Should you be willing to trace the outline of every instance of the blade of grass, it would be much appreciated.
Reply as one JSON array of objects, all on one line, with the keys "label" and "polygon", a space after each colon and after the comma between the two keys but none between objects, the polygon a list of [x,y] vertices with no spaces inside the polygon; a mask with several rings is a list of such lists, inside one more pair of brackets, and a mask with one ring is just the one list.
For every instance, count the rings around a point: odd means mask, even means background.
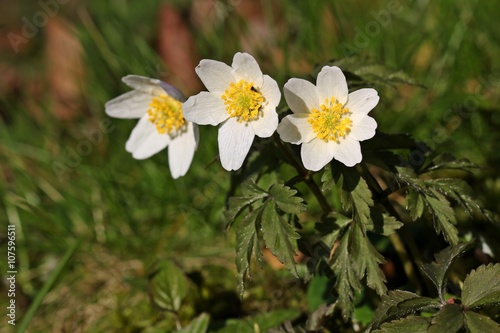
[{"label": "blade of grass", "polygon": [[62,272],[66,265],[70,260],[75,251],[79,245],[81,241],[75,241],[66,252],[61,260],[41,289],[37,294],[34,299],[25,315],[24,315],[18,328],[17,333],[24,333],[28,327],[30,322],[36,313],[47,293],[51,290],[55,283],[55,282]]}]

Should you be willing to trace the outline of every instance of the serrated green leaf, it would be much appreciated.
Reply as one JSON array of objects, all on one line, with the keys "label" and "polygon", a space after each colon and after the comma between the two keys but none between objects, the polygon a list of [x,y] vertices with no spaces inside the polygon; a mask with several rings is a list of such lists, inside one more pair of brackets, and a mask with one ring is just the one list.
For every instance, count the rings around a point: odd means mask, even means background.
[{"label": "serrated green leaf", "polygon": [[366,231],[371,231],[377,234],[381,235],[388,236],[394,233],[395,231],[404,225],[394,217],[385,213],[375,207],[371,212],[371,218],[373,223],[366,226]]},{"label": "serrated green leaf", "polygon": [[327,192],[331,190],[335,185],[335,181],[333,177],[332,172],[331,165],[329,164],[324,167],[324,170],[321,178],[322,186],[322,192]]},{"label": "serrated green leaf", "polygon": [[474,270],[466,277],[463,285],[462,298],[462,302],[467,309],[468,309],[491,305],[500,303],[500,264],[490,264],[486,266],[483,265]]},{"label": "serrated green leaf", "polygon": [[467,211],[471,217],[472,216],[477,213],[483,216],[487,220],[491,222],[492,218],[490,212],[482,208],[480,204],[470,196],[472,190],[466,182],[460,179],[452,178],[441,178],[437,179],[425,180],[427,186],[434,188],[442,194],[452,199]]},{"label": "serrated green leaf", "polygon": [[472,311],[464,311],[465,319],[465,324],[467,328],[470,333],[486,333],[484,332],[493,333],[500,333],[500,325],[489,317]]},{"label": "serrated green leaf", "polygon": [[342,183],[341,202],[344,210],[348,211],[352,210],[353,217],[356,222],[359,223],[364,233],[367,226],[373,229],[373,223],[370,217],[370,208],[374,203],[372,198],[372,194],[366,182],[354,168],[348,168],[344,166],[340,166],[339,169],[341,173],[338,181]]},{"label": "serrated green leaf", "polygon": [[238,223],[236,227],[236,264],[238,272],[239,288],[241,294],[243,293],[245,281],[247,276],[251,277],[250,270],[250,265],[252,253],[260,260],[262,255],[259,243],[258,229],[260,228],[259,223],[260,216],[263,210],[263,205],[249,214]]},{"label": "serrated green leaf", "polygon": [[428,333],[456,333],[463,327],[464,323],[464,315],[463,310],[461,306],[457,304],[445,304],[436,315],[432,318],[431,325],[428,329]]},{"label": "serrated green leaf", "polygon": [[282,184],[275,184],[269,189],[269,193],[277,206],[285,213],[294,214],[298,214],[306,210],[307,208],[303,202],[303,198],[296,196],[297,191],[289,187]]},{"label": "serrated green leaf", "polygon": [[458,238],[458,231],[454,224],[456,224],[456,220],[454,212],[448,200],[441,194],[435,190],[431,189],[433,196],[426,196],[426,201],[430,209],[433,218],[434,226],[438,234],[442,233],[446,241],[451,244],[457,244],[459,239]]},{"label": "serrated green leaf", "polygon": [[420,266],[421,270],[427,275],[437,288],[439,297],[443,303],[444,301],[444,288],[446,284],[447,278],[448,273],[451,267],[455,260],[471,246],[471,243],[461,243],[456,245],[450,246],[444,249],[435,255],[435,261],[431,263],[421,263]]},{"label": "serrated green leaf", "polygon": [[406,291],[398,290],[389,291],[387,295],[382,295],[381,302],[377,308],[375,312],[371,327],[375,329],[377,328],[388,319],[387,313],[389,309],[401,302],[410,299],[419,298],[420,296],[414,293]]},{"label": "serrated green leaf", "polygon": [[423,212],[424,212],[425,202],[424,203],[425,197],[419,191],[413,188],[409,188],[408,190],[408,194],[406,198],[407,199],[408,209],[410,212],[410,216],[412,220],[413,221],[414,221],[421,217]]},{"label": "serrated green leaf", "polygon": [[361,285],[351,264],[349,249],[348,250],[350,231],[348,231],[342,237],[338,247],[335,250],[332,260],[332,269],[334,272],[336,277],[335,288],[338,294],[338,302],[344,321],[348,320],[352,314],[354,308],[353,304],[354,298],[354,294],[353,290],[361,290]]},{"label": "serrated green leaf", "polygon": [[368,286],[373,289],[380,295],[385,294],[387,290],[385,285],[386,279],[379,265],[385,262],[384,257],[378,253],[369,240],[363,233],[360,227],[357,224],[352,227],[353,229],[350,234],[349,250],[352,256],[351,263],[359,279],[363,278],[366,272]]},{"label": "serrated green leaf", "polygon": [[426,333],[429,326],[430,326],[431,318],[420,317],[416,316],[409,316],[407,317],[382,324],[378,330],[372,331],[372,333]]},{"label": "serrated green leaf", "polygon": [[458,160],[449,154],[445,153],[440,155],[433,159],[432,164],[427,169],[426,167],[426,172],[431,171],[451,169],[459,169],[468,172],[472,172],[473,170],[478,168],[478,165],[469,161],[465,159],[460,159]]},{"label": "serrated green leaf", "polygon": [[210,318],[209,314],[203,313],[202,314],[193,320],[192,320],[190,324],[179,331],[177,332],[180,333],[203,333],[207,332],[208,327],[210,319]]},{"label": "serrated green leaf", "polygon": [[149,286],[153,302],[162,309],[169,311],[178,312],[184,299],[185,299],[189,290],[188,280],[181,269],[176,266],[172,261],[163,261],[159,266],[158,270],[152,277],[149,282]]},{"label": "serrated green leaf", "polygon": [[257,201],[266,198],[268,195],[268,193],[256,185],[252,180],[247,180],[242,185],[242,196],[233,197],[229,198],[228,203],[228,208],[224,214],[227,222],[228,228],[233,224],[236,217],[252,204]]},{"label": "serrated green leaf", "polygon": [[341,230],[345,227],[352,222],[352,218],[346,216],[336,212],[332,212],[327,215],[322,217],[322,223],[315,223],[315,228],[319,233],[322,240],[328,247],[332,248],[339,236]]},{"label": "serrated green leaf", "polygon": [[420,297],[416,297],[404,300],[389,308],[386,313],[386,321],[390,321],[397,318],[405,317],[411,314],[413,314],[419,311],[432,309],[439,308],[441,304],[439,300],[431,298],[418,296]]},{"label": "serrated green leaf", "polygon": [[275,256],[298,278],[298,274],[296,270],[294,257],[296,254],[296,239],[299,239],[300,237],[292,226],[278,214],[274,205],[269,203],[264,206],[262,217],[262,225],[261,223],[263,237],[266,245]]}]

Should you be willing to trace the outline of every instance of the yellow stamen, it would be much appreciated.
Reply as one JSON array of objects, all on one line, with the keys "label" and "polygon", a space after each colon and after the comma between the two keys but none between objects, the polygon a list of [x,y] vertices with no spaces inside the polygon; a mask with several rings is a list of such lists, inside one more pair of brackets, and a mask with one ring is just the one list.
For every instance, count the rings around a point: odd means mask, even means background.
[{"label": "yellow stamen", "polygon": [[346,135],[350,133],[352,125],[352,121],[348,116],[352,113],[341,104],[333,96],[330,100],[326,99],[324,104],[320,105],[320,110],[312,109],[307,121],[312,125],[313,131],[319,139],[323,139],[327,143],[330,139],[340,144],[340,138],[344,139]]},{"label": "yellow stamen", "polygon": [[156,125],[157,133],[163,134],[176,135],[185,125],[185,121],[182,112],[182,103],[168,95],[164,94],[153,98],[149,105],[150,109],[147,110],[150,122]]},{"label": "yellow stamen", "polygon": [[262,106],[265,100],[262,94],[254,88],[253,83],[250,83],[244,80],[241,80],[236,83],[230,83],[229,87],[221,97],[223,99],[226,106],[226,110],[230,117],[237,117],[240,124],[242,121],[249,122],[247,121],[258,119],[261,112]]}]

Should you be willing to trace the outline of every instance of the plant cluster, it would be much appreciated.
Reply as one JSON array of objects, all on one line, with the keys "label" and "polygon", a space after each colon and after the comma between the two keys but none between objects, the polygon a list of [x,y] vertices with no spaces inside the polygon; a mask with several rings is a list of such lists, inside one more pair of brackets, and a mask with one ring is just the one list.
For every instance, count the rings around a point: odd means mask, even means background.
[{"label": "plant cluster", "polygon": [[[263,252],[266,248],[296,277],[304,280],[313,291],[320,284],[323,289],[319,304],[304,318],[290,313],[268,318],[265,324],[254,323],[251,331],[257,332],[269,329],[286,332],[334,330],[339,321],[351,323],[358,299],[374,293],[382,299],[366,332],[499,332],[497,307],[500,302],[500,265],[484,265],[469,273],[463,282],[461,293],[448,295],[446,288],[451,265],[468,247],[477,246],[488,249],[484,240],[471,240],[478,236],[473,229],[464,232],[459,225],[461,219],[483,223],[495,223],[494,218],[474,197],[467,180],[478,166],[470,162],[435,152],[406,134],[388,134],[377,131],[377,121],[367,114],[380,104],[376,85],[418,84],[402,72],[393,71],[381,65],[364,66],[360,59],[343,59],[318,66],[309,80],[292,77],[282,88],[286,105],[281,104],[281,92],[275,80],[263,73],[253,57],[245,53],[236,53],[231,66],[215,60],[202,60],[195,71],[208,90],[186,99],[176,88],[159,80],[131,75],[123,79],[133,90],[106,103],[106,114],[119,118],[140,118],[125,146],[135,159],[145,159],[168,147],[169,168],[173,178],[185,176],[198,149],[203,149],[203,139],[199,134],[198,125],[218,126],[219,163],[230,173],[232,187],[227,195],[225,215],[227,225],[236,235],[236,261],[240,294],[244,295],[245,287],[255,270],[254,259],[263,266]],[[155,268],[150,281],[153,302],[162,309],[180,314],[189,289],[190,279],[173,264],[167,262]],[[437,298],[424,297],[412,292],[388,288],[386,275],[381,267],[387,260],[376,247],[388,240],[402,261],[408,263],[403,269],[414,289],[421,292],[418,274],[425,273],[437,291]],[[451,246],[436,254],[436,261],[430,264],[422,264],[422,255],[408,237],[401,238],[398,230],[410,223],[424,224],[428,233],[432,230]],[[204,313],[181,331],[204,332],[209,328],[210,316]]]}]

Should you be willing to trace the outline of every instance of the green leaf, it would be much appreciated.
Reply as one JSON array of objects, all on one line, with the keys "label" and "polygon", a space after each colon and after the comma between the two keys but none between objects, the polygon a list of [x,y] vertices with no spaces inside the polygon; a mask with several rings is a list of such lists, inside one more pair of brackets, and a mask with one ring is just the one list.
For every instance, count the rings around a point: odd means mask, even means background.
[{"label": "green leaf", "polygon": [[457,304],[445,304],[440,310],[432,319],[431,324],[427,332],[430,333],[456,333],[463,327],[464,323],[464,315],[463,310],[461,306]]},{"label": "green leaf", "polygon": [[386,293],[387,289],[385,285],[386,279],[379,265],[385,262],[383,256],[379,254],[370,241],[363,233],[360,227],[357,224],[352,227],[353,229],[350,234],[350,251],[352,258],[351,260],[353,268],[357,274],[358,278],[362,280],[366,271],[367,279],[367,285],[381,295]]},{"label": "green leaf", "polygon": [[433,216],[434,226],[439,235],[441,232],[448,243],[454,244],[458,243],[458,231],[454,224],[456,224],[456,220],[454,212],[450,205],[449,201],[441,194],[435,190],[431,189],[433,196],[426,196],[426,201],[428,204]]},{"label": "green leaf", "polygon": [[432,163],[433,164],[426,168],[426,172],[440,170],[450,170],[457,169],[465,171],[469,173],[476,169],[478,169],[478,165],[469,161],[466,159],[460,159],[458,160],[449,154],[445,153],[440,155],[433,159]]},{"label": "green leaf", "polygon": [[441,251],[435,255],[435,261],[431,263],[421,263],[420,266],[421,270],[427,275],[437,288],[439,297],[443,303],[444,301],[444,289],[446,284],[447,278],[448,273],[451,267],[455,260],[471,246],[471,243],[461,243],[456,245],[450,246]]},{"label": "green leaf", "polygon": [[410,216],[412,220],[413,221],[414,221],[421,217],[423,212],[424,212],[425,202],[425,196],[423,195],[417,190],[413,188],[409,188],[407,198],[406,196],[408,207],[409,212],[410,210]]},{"label": "green leaf", "polygon": [[263,210],[263,205],[249,214],[238,223],[236,227],[236,263],[238,272],[239,288],[241,294],[243,293],[245,281],[247,276],[251,277],[250,272],[250,265],[252,253],[260,260],[262,255],[259,243],[258,230],[259,229],[258,220]]},{"label": "green leaf", "polygon": [[483,265],[474,270],[466,277],[463,285],[462,298],[462,302],[466,308],[470,309],[485,306],[496,304],[500,303],[500,264],[490,264],[486,266]]},{"label": "green leaf", "polygon": [[202,314],[193,320],[190,324],[179,331],[177,332],[182,333],[203,333],[207,332],[208,327],[210,319],[210,318],[209,314],[203,313]]},{"label": "green leaf", "polygon": [[346,321],[350,318],[354,308],[353,304],[354,298],[354,294],[353,290],[360,290],[361,286],[354,270],[351,264],[351,255],[348,248],[350,231],[348,231],[341,239],[339,244],[334,253],[332,260],[332,269],[336,276],[335,288],[338,294],[338,303],[341,309],[343,319]]},{"label": "green leaf", "polygon": [[332,286],[332,280],[325,275],[316,274],[310,281],[308,285],[307,292],[307,296],[308,306],[310,311],[314,311],[318,309],[322,304],[331,304],[334,300],[330,291]]},{"label": "green leaf", "polygon": [[416,316],[409,316],[407,317],[382,324],[378,330],[372,331],[372,333],[426,333],[431,321],[431,318],[420,317]]},{"label": "green leaf", "polygon": [[278,214],[275,207],[272,203],[268,203],[263,210],[262,217],[262,233],[266,245],[271,251],[287,268],[291,270],[294,275],[298,278],[298,274],[296,270],[294,257],[296,254],[296,239],[301,238],[295,231],[294,227],[289,224],[283,217]]},{"label": "green leaf", "polygon": [[298,214],[306,210],[307,208],[303,202],[303,198],[294,195],[298,192],[289,187],[282,184],[275,184],[269,189],[269,193],[276,204],[283,212],[293,214]]},{"label": "green leaf", "polygon": [[408,316],[409,314],[413,314],[419,311],[439,308],[442,304],[436,299],[425,297],[420,297],[420,296],[401,301],[387,310],[386,316],[387,320],[394,320],[392,319]]},{"label": "green leaf", "polygon": [[421,297],[416,294],[411,292],[399,290],[395,290],[393,291],[389,291],[387,295],[382,295],[381,302],[377,308],[375,312],[371,327],[376,329],[383,323],[388,320],[388,311],[399,303],[405,300],[412,299]]},{"label": "green leaf", "polygon": [[338,183],[343,185],[340,199],[342,203],[342,208],[346,211],[352,211],[353,219],[359,224],[365,234],[366,231],[365,227],[373,228],[373,223],[370,217],[370,206],[373,206],[372,193],[365,181],[354,168],[349,168],[343,165],[341,165],[333,171],[334,175],[334,178],[338,179]]},{"label": "green leaf", "polygon": [[348,224],[352,222],[352,218],[343,215],[335,212],[332,212],[327,215],[322,217],[322,222],[315,224],[315,228],[318,232],[322,240],[328,247],[332,248],[337,240],[341,232]]},{"label": "green leaf", "polygon": [[452,178],[441,178],[435,179],[426,180],[427,186],[431,186],[444,195],[452,199],[462,207],[467,210],[468,213],[471,217],[475,214],[482,215],[485,220],[492,222],[493,219],[490,212],[482,208],[478,202],[471,197],[472,190],[466,182],[460,179]]},{"label": "green leaf", "polygon": [[467,328],[470,333],[486,333],[484,332],[493,333],[500,333],[500,325],[489,317],[484,315],[482,315],[472,311],[464,311],[465,319],[465,323]]},{"label": "green leaf", "polygon": [[330,163],[324,167],[324,171],[321,178],[322,186],[322,192],[327,192],[331,190],[335,185],[336,183],[333,176],[331,167]]},{"label": "green leaf", "polygon": [[385,213],[382,213],[382,211],[376,207],[371,211],[371,218],[373,223],[366,226],[366,231],[371,231],[377,234],[381,235],[388,236],[394,233],[395,231],[404,225],[394,217]]},{"label": "green leaf", "polygon": [[150,291],[151,293],[153,302],[162,309],[175,312],[178,312],[184,299],[186,298],[189,288],[188,280],[181,269],[171,261],[168,260],[161,262],[158,269],[149,282]]},{"label": "green leaf", "polygon": [[253,180],[247,180],[242,185],[242,196],[234,197],[229,198],[228,203],[228,209],[224,212],[228,227],[231,226],[238,215],[252,204],[259,200],[267,197],[268,193],[256,185]]}]

